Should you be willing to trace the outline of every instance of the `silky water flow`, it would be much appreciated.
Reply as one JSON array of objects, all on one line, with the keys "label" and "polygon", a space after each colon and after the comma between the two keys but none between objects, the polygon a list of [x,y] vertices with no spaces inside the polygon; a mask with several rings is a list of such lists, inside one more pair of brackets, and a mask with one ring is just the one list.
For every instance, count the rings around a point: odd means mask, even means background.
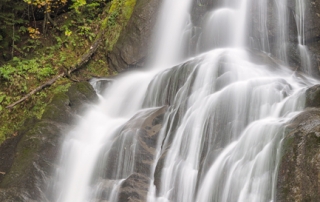
[{"label": "silky water flow", "polygon": [[[83,202],[96,201],[121,202],[129,197],[151,202],[222,202],[239,201],[266,202],[275,201],[277,170],[286,123],[304,109],[305,90],[318,82],[302,73],[294,72],[286,67],[287,58],[285,44],[288,39],[286,0],[276,0],[277,39],[280,48],[274,54],[283,61],[280,63],[273,60],[267,31],[268,11],[267,0],[216,0],[217,6],[205,12],[200,24],[195,26],[192,22],[192,6],[200,5],[202,1],[180,0],[164,0],[161,7],[154,38],[153,54],[150,58],[146,70],[123,74],[113,81],[104,89],[97,89],[99,96],[99,104],[90,107],[83,117],[79,117],[78,123],[66,136],[61,148],[60,166],[57,170],[49,199],[58,202]],[[296,21],[301,59],[307,74],[309,62],[307,48],[304,42],[304,24],[305,6],[303,1],[296,0]],[[256,25],[260,31],[255,40],[249,37],[254,16],[258,20]],[[146,124],[152,126],[153,133],[146,133]],[[256,7],[257,15],[249,14]],[[95,80],[92,86],[98,86]],[[154,118],[151,125],[150,118]]]}]

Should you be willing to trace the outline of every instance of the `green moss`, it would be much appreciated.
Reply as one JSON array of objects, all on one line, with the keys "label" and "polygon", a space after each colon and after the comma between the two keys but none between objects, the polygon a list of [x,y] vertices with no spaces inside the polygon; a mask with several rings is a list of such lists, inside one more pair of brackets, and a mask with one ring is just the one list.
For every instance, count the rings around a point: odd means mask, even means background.
[{"label": "green moss", "polygon": [[109,9],[107,17],[103,20],[102,25],[102,26],[106,31],[105,37],[107,50],[112,50],[114,45],[117,41],[123,28],[125,27],[133,12],[134,8],[136,4],[136,0],[113,0]]},{"label": "green moss", "polygon": [[5,176],[5,177],[1,183],[1,187],[12,187],[16,186],[27,177],[29,172],[33,172],[34,168],[34,162],[38,161],[39,156],[37,155],[42,152],[40,151],[45,148],[48,143],[48,139],[53,138],[59,130],[56,126],[51,123],[45,122],[39,122],[34,125],[33,124],[33,128],[25,133],[17,146],[15,158],[14,162],[9,172]]},{"label": "green moss", "polygon": [[[37,117],[39,120],[42,116],[48,103],[53,99],[54,95],[62,93],[67,91],[70,86],[70,81],[63,79],[58,82],[50,88],[44,90],[31,97],[31,98],[24,103],[18,105],[11,110],[4,109],[1,113],[0,120],[0,144],[7,138],[11,136],[16,134],[18,130],[20,130],[25,120],[30,118]],[[6,104],[7,105],[10,103]]]},{"label": "green moss", "polygon": [[69,98],[64,92],[60,92],[56,94],[55,94],[53,98],[52,97],[51,105],[54,105],[58,107],[62,107],[61,108],[66,106],[68,105],[70,101],[69,102]]},{"label": "green moss", "polygon": [[70,86],[69,90],[68,90],[67,94],[69,97],[71,101],[75,102],[77,101],[84,96],[89,100],[93,100],[97,98],[97,96],[92,86],[87,82],[79,82]]},{"label": "green moss", "polygon": [[16,181],[20,178],[16,176],[24,175],[22,174],[27,171],[29,166],[30,166],[30,162],[32,162],[32,160],[38,149],[39,143],[40,141],[38,136],[37,138],[37,134],[39,129],[40,128],[36,127],[34,129],[30,131],[25,135],[21,141],[18,146],[15,162],[12,166],[9,173],[6,175],[1,184],[2,187],[6,187],[10,185],[12,183],[17,183]]},{"label": "green moss", "polygon": [[124,15],[126,20],[129,20],[133,12],[134,8],[136,4],[136,0],[126,0],[125,3]]}]

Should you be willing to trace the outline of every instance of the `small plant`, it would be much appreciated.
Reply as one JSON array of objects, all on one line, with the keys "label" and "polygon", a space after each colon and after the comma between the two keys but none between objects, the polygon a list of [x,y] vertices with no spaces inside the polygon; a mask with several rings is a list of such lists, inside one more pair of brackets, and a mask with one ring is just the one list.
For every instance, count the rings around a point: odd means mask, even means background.
[{"label": "small plant", "polygon": [[40,38],[40,33],[38,29],[39,28],[28,27],[27,29],[30,37],[33,39],[37,39]]},{"label": "small plant", "polygon": [[43,65],[42,67],[41,63],[42,62],[37,59],[26,60],[22,60],[16,57],[14,57],[11,62],[10,64],[3,65],[0,69],[0,77],[8,81],[14,82],[14,83],[18,82],[19,84],[19,78],[24,77],[27,79],[29,78],[29,75],[37,78],[40,80],[44,78],[54,74],[55,72],[52,67],[48,64]]}]

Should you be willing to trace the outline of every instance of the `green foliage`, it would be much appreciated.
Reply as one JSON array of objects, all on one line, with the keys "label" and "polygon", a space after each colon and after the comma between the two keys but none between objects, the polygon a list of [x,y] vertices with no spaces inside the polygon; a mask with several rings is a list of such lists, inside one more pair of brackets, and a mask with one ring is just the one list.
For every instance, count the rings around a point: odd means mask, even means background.
[{"label": "green foliage", "polygon": [[21,26],[27,22],[26,18],[21,16],[25,16],[24,10],[25,11],[26,11],[28,5],[21,1],[1,0],[0,3],[0,52],[2,52],[2,56],[6,55],[4,49],[11,49],[7,52],[12,51],[12,48],[13,43],[16,42],[20,41],[21,37],[21,33],[19,31],[19,26]]},{"label": "green foliage", "polygon": [[22,48],[23,52],[24,51],[30,52],[32,50],[36,50],[41,44],[41,42],[39,40],[35,39],[28,39],[25,44]]},{"label": "green foliage", "polygon": [[110,51],[113,49],[113,45],[115,44],[118,39],[122,29],[126,24],[131,16],[133,11],[133,9],[136,3],[136,0],[113,0],[110,7],[109,12],[107,19],[102,22],[102,27],[106,29],[107,30],[106,45],[108,50]]},{"label": "green foliage", "polygon": [[73,6],[72,4],[71,8],[76,9],[74,10],[78,13],[80,13],[79,9],[85,5],[86,5],[87,1],[86,3],[86,0],[72,0],[73,2]]},{"label": "green foliage", "polygon": [[[44,35],[41,28],[43,23],[33,21],[33,11],[38,8],[32,3],[37,1],[33,0],[29,5],[25,2],[20,0],[14,1],[10,6],[11,0],[2,0],[0,3],[0,19],[2,23],[0,25],[0,48],[1,56],[6,56],[6,62],[0,61],[0,143],[6,138],[14,134],[21,125],[24,119],[35,116],[40,118],[46,105],[55,93],[64,92],[72,81],[66,78],[62,78],[52,86],[37,93],[21,104],[16,106],[11,110],[7,110],[5,107],[20,99],[26,94],[57,74],[67,70],[78,61],[78,60],[90,47],[93,41],[104,33],[104,39],[107,43],[106,49],[111,50],[113,46],[116,42],[122,29],[126,24],[132,13],[136,0],[113,0],[106,6],[105,0],[94,0],[78,1],[74,0],[72,9],[65,13],[59,16],[54,14],[54,8],[52,3],[52,9],[45,12],[51,12],[51,16],[56,25],[48,29],[47,35]],[[93,76],[105,76],[111,74],[117,74],[108,69],[105,59],[105,50],[99,49],[93,56],[85,68],[72,74],[72,78],[82,80],[88,79]],[[19,1],[20,7],[12,5]],[[27,23],[20,19],[28,19]]]},{"label": "green foliage", "polygon": [[5,79],[10,81],[12,78],[13,73],[15,72],[15,68],[13,67],[9,64],[5,65],[0,68],[0,76]]},{"label": "green foliage", "polygon": [[67,92],[67,91],[71,84],[69,83],[68,83],[61,85],[57,85],[57,87],[53,89],[53,93],[56,94],[63,92]]},{"label": "green foliage", "polygon": [[3,105],[6,104],[7,100],[6,98],[7,96],[2,92],[0,92],[0,114],[3,109]]},{"label": "green foliage", "polygon": [[31,78],[34,78],[40,80],[41,80],[55,74],[55,70],[48,64],[42,64],[42,62],[38,59],[22,60],[16,57],[14,57],[12,61],[10,63],[3,65],[0,69],[0,78],[4,79],[6,82],[5,84],[16,89],[17,92],[26,93],[28,90],[28,81],[33,79]]},{"label": "green foliage", "polygon": [[78,33],[80,36],[84,36],[90,40],[91,42],[95,37],[96,36],[95,33],[92,32],[92,28],[89,26],[87,25],[89,24],[85,24],[82,26],[78,26]]},{"label": "green foliage", "polygon": [[20,26],[19,29],[19,33],[23,34],[27,33],[28,29],[24,26]]}]

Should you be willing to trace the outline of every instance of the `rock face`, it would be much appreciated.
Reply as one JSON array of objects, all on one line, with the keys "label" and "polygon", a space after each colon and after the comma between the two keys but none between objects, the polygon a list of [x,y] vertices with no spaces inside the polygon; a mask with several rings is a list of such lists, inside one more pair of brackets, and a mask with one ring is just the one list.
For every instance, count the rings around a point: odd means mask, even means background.
[{"label": "rock face", "polygon": [[309,108],[294,119],[288,127],[289,131],[284,140],[283,150],[283,154],[279,170],[277,184],[277,202],[296,201],[294,202],[306,201],[315,202],[319,201],[320,195],[320,109]]},{"label": "rock face", "polygon": [[320,195],[320,107],[319,101],[320,97],[320,85],[317,85],[310,88],[306,91],[306,110],[293,119],[287,127],[287,133],[283,141],[283,146],[282,157],[279,168],[277,184],[277,202],[298,201],[309,201],[314,202],[319,201]]},{"label": "rock face", "polygon": [[[122,71],[128,68],[141,67],[144,65],[145,59],[148,55],[148,46],[155,22],[155,20],[161,1],[157,0],[138,0],[132,16],[113,49],[107,56],[110,67],[117,71]],[[267,13],[267,21],[266,30],[261,30],[260,20],[259,22],[261,12],[258,8],[259,1],[255,1],[252,6],[248,15],[253,16],[252,28],[250,28],[248,41],[252,41],[253,47],[260,48],[261,44],[260,37],[267,31],[266,39],[268,43],[270,53],[276,58],[283,60],[283,54],[278,51],[284,49],[277,39],[279,32],[278,22],[279,22],[277,10],[278,4],[274,1],[266,1]],[[311,74],[316,77],[320,77],[320,48],[320,0],[304,0],[305,8],[304,31],[305,45],[307,45],[310,58]],[[295,69],[301,69],[302,64],[298,42],[297,18],[296,5],[297,1],[289,0],[286,7],[287,13],[288,37],[285,47],[287,51],[287,64]],[[191,17],[194,27],[194,38],[198,38],[198,33],[197,29],[200,27],[206,12],[221,5],[222,1],[212,0],[204,0],[200,1],[194,1],[191,13]]]},{"label": "rock face", "polygon": [[[118,180],[125,179],[120,186],[118,196],[118,201],[125,202],[141,202],[146,201],[150,181],[150,177],[152,166],[156,156],[156,149],[162,124],[167,107],[165,106],[159,108],[146,110],[138,114],[126,123],[116,135],[110,150],[106,154],[107,158],[104,164],[104,188],[99,192],[101,193],[97,200],[107,200],[104,193],[108,193],[110,189],[110,182]],[[131,157],[128,159],[125,157]]]},{"label": "rock face", "polygon": [[306,91],[306,106],[311,107],[315,107],[320,108],[320,85],[316,85],[310,88]]},{"label": "rock face", "polygon": [[128,68],[142,67],[148,54],[150,40],[155,22],[157,14],[161,0],[137,0],[137,2],[132,15],[127,25],[122,32],[117,42],[114,46],[112,51],[109,53],[107,55],[109,66],[113,69],[119,72],[124,70]]},{"label": "rock face", "polygon": [[97,99],[97,96],[89,83],[81,82],[72,85],[66,93],[60,93],[55,95],[51,102],[46,108],[42,116],[41,120],[34,119],[30,119],[25,122],[24,126],[15,137],[6,140],[0,147],[0,172],[0,202],[7,202],[43,201],[46,201],[44,193],[46,190],[47,182],[51,178],[56,165],[55,163],[56,159],[59,154],[59,144],[65,131],[69,129],[72,125],[75,117],[82,111],[86,104],[91,103]]},{"label": "rock face", "polygon": [[[305,28],[304,33],[305,43],[308,47],[308,51],[310,55],[312,72],[313,75],[319,78],[320,76],[320,71],[319,67],[320,63],[320,51],[319,47],[320,43],[320,0],[304,0],[305,8],[305,15],[304,26]],[[289,46],[289,61],[291,64],[301,66],[301,62],[297,55],[299,52],[296,41],[297,41],[297,34],[296,21],[293,19],[296,14],[296,5],[297,1],[288,1],[288,8],[291,14],[290,27],[289,34],[290,32],[290,38],[291,42]]]},{"label": "rock face", "polygon": [[[302,62],[298,42],[298,31],[297,27],[298,15],[296,7],[300,7],[295,4],[299,1],[289,0],[286,6],[287,13],[286,20],[286,25],[288,25],[288,35],[287,42],[283,48],[281,44],[284,41],[278,41],[276,37],[279,33],[280,28],[278,24],[279,20],[277,10],[278,6],[276,1],[266,1],[267,13],[267,18],[268,18],[266,26],[267,32],[266,40],[268,41],[271,54],[275,57],[283,60],[284,55],[278,52],[286,47],[287,53],[287,58],[288,65],[301,70]],[[303,2],[305,7],[304,30],[303,36],[305,40],[304,44],[308,47],[308,51],[310,58],[311,74],[316,77],[320,77],[319,65],[320,63],[320,51],[319,47],[320,39],[320,0],[304,0]],[[255,1],[250,11],[250,15],[253,15],[253,25],[250,32],[250,38],[253,42],[254,46],[259,46],[261,36],[266,35],[259,24],[260,12],[257,6],[260,1]]]},{"label": "rock face", "polygon": [[317,70],[319,71],[320,59],[320,48],[319,50],[320,42],[320,1],[318,0],[307,0],[306,2],[305,0],[306,8],[306,14],[305,27],[307,28],[305,32],[306,44],[307,44],[312,55],[313,60],[313,67]]}]

